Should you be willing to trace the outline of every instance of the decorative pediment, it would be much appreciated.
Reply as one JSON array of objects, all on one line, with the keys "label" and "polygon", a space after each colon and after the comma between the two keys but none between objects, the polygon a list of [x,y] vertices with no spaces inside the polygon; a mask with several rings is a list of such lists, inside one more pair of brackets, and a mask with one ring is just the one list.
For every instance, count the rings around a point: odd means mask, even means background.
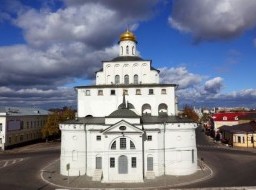
[{"label": "decorative pediment", "polygon": [[112,125],[106,129],[102,132],[103,134],[116,133],[136,133],[140,134],[144,133],[143,130],[142,130],[135,126],[131,124],[124,120],[122,120]]}]

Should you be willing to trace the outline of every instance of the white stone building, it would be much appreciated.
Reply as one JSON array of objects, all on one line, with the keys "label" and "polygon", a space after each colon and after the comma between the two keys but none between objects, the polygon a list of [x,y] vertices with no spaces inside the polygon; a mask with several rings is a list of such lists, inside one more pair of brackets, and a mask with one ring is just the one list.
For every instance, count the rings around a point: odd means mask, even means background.
[{"label": "white stone building", "polygon": [[103,61],[103,67],[100,71],[96,72],[96,85],[75,87],[77,93],[78,109],[78,116],[76,120],[60,124],[60,129],[62,133],[60,164],[60,174],[74,176],[83,175],[91,176],[93,180],[97,180],[108,183],[115,182],[142,182],[146,178],[153,178],[164,175],[188,175],[197,171],[197,152],[195,134],[196,124],[188,120],[177,117],[177,105],[175,93],[177,85],[173,84],[159,84],[159,71],[153,68],[151,60],[144,60],[136,55],[136,46],[137,42],[133,33],[126,31],[120,37],[119,45],[120,49],[119,56],[110,61]]},{"label": "white stone building", "polygon": [[42,138],[41,130],[47,119],[49,113],[48,111],[36,108],[14,107],[0,107],[0,150],[5,150],[6,148],[10,148],[15,146],[19,144],[23,144],[37,140]]}]

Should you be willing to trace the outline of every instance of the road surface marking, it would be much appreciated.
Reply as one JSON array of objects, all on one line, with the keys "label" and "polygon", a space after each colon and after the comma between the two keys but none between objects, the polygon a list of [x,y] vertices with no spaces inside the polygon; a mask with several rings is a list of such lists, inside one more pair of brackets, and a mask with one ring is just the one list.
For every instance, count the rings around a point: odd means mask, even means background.
[{"label": "road surface marking", "polygon": [[3,167],[6,167],[8,163],[8,161],[6,161]]},{"label": "road surface marking", "polygon": [[26,158],[17,158],[19,159],[14,159],[4,160],[0,160],[0,165],[1,163],[0,169],[1,169],[8,166],[18,163],[24,160]]}]

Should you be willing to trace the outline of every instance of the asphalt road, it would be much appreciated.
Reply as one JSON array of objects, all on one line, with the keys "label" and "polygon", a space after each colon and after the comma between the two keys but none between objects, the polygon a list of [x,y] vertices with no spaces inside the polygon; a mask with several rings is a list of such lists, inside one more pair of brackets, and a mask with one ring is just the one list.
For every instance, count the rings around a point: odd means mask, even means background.
[{"label": "asphalt road", "polygon": [[[254,153],[246,151],[238,151],[231,148],[221,146],[212,142],[198,128],[197,132],[198,158],[204,158],[204,161],[214,170],[214,177],[208,180],[180,188],[192,188],[215,187],[247,186],[256,186],[256,179],[255,175],[256,171],[256,150]],[[0,190],[51,190],[56,188],[47,184],[41,180],[40,173],[42,168],[59,157],[60,154],[59,143],[52,147],[46,144],[42,144],[35,147],[26,147],[8,152],[0,153]]]},{"label": "asphalt road", "polygon": [[256,151],[251,152],[244,150],[234,150],[234,148],[229,147],[225,147],[221,145],[215,143],[202,133],[198,127],[197,132],[198,158],[203,158],[207,165],[211,167],[214,172],[214,177],[206,181],[191,185],[187,186],[188,187],[198,188],[207,187],[231,187],[236,186],[234,187],[243,186],[256,186],[256,179],[255,175],[256,171]]},{"label": "asphalt road", "polygon": [[44,149],[43,151],[33,152],[28,151],[26,152],[17,152],[13,151],[10,153],[0,153],[0,189],[3,190],[41,190],[39,189],[45,190],[56,189],[50,186],[41,180],[40,174],[41,168],[54,160],[58,158],[60,154],[59,150],[55,148],[56,149]]}]

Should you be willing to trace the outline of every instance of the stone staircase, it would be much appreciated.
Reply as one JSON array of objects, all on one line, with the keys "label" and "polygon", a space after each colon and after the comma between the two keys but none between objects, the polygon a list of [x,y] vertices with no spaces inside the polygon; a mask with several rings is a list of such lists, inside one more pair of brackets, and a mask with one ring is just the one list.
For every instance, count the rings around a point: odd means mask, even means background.
[{"label": "stone staircase", "polygon": [[92,181],[101,181],[103,173],[102,169],[96,169],[92,178]]},{"label": "stone staircase", "polygon": [[147,171],[146,174],[146,178],[149,179],[155,179],[155,175],[153,171]]}]

